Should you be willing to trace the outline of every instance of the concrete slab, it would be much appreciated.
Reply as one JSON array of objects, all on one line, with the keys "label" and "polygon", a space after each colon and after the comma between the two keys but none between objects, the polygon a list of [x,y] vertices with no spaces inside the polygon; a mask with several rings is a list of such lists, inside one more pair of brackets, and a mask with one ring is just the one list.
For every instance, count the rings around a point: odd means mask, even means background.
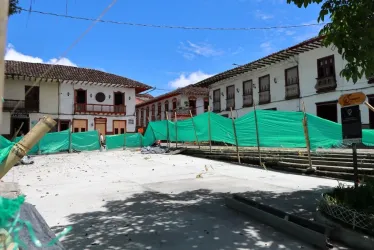
[{"label": "concrete slab", "polygon": [[5,179],[15,178],[21,186],[22,192],[26,194],[28,202],[35,205],[50,226],[57,232],[62,230],[67,225],[73,226],[73,233],[64,239],[63,244],[66,249],[206,249],[311,249],[302,243],[224,207],[224,197],[231,193],[239,193],[262,200],[278,207],[310,214],[314,211],[316,202],[310,193],[319,194],[322,190],[336,186],[337,181],[268,171],[180,155],[142,155],[138,152],[118,150],[105,152],[87,152],[76,154],[65,154],[34,157],[35,165],[15,167],[14,176],[6,176]]},{"label": "concrete slab", "polygon": [[11,182],[0,182],[0,196],[10,199],[13,199],[20,195],[20,188],[18,184],[19,183]]}]

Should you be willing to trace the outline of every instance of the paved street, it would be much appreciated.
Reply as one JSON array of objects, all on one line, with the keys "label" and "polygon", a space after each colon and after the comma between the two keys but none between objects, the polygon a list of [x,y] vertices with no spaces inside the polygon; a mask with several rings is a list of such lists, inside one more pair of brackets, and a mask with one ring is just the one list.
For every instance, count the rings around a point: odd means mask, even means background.
[{"label": "paved street", "polygon": [[230,193],[242,193],[249,197],[288,211],[310,218],[315,208],[316,200],[323,190],[336,186],[337,181],[270,171],[178,155],[142,155],[137,151],[120,150],[107,152],[88,152],[34,157],[35,165],[15,167],[6,177],[5,181],[17,181],[21,186],[22,192],[27,195],[27,201],[35,205],[54,231],[60,231],[67,225],[73,226],[73,232],[62,241],[66,249],[170,249],[202,249],[206,250],[227,249],[312,249],[304,244],[225,207],[222,199]]}]

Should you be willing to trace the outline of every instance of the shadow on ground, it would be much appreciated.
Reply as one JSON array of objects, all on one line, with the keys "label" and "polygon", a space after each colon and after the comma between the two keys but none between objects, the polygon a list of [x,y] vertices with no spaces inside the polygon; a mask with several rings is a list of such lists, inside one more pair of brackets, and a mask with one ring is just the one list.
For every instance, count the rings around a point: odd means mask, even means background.
[{"label": "shadow on ground", "polygon": [[[85,249],[167,249],[171,250],[188,249],[220,250],[233,249],[305,249],[309,247],[274,230],[228,208],[224,204],[224,197],[230,195],[226,193],[216,193],[209,190],[202,189],[176,194],[166,194],[150,191],[132,195],[124,200],[109,201],[105,205],[106,211],[99,211],[80,214],[73,214],[68,217],[73,228],[72,232],[62,242],[66,249],[80,250]],[[310,216],[316,207],[317,199],[326,188],[320,187],[314,190],[278,194],[271,192],[251,192],[243,193],[246,197],[255,199],[278,208],[294,212],[299,215]],[[64,227],[54,227],[54,232],[61,231]]]}]

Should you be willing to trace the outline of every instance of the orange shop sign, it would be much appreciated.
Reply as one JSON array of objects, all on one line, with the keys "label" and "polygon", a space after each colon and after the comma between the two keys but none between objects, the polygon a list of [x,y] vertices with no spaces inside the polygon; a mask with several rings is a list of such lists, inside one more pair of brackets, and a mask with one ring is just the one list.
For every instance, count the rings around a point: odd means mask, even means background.
[{"label": "orange shop sign", "polygon": [[366,99],[366,95],[364,93],[360,92],[355,92],[357,93],[346,94],[341,96],[338,101],[341,106],[342,107],[354,105],[359,105],[363,103]]}]

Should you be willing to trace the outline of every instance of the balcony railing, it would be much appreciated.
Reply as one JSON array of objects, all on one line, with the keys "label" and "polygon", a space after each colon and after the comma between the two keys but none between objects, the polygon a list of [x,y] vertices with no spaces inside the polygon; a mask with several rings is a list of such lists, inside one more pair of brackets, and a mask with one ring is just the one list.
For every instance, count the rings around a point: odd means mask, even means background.
[{"label": "balcony railing", "polygon": [[213,102],[213,112],[220,112],[221,110],[221,103],[219,102]]},{"label": "balcony railing", "polygon": [[298,98],[300,95],[299,89],[299,85],[297,82],[296,84],[288,85],[286,87],[286,99]]},{"label": "balcony railing", "polygon": [[126,106],[124,105],[111,105],[91,104],[80,104],[76,103],[75,105],[74,103],[74,113],[99,114],[118,114],[125,115],[126,113]]},{"label": "balcony railing", "polygon": [[316,91],[319,93],[319,92],[323,92],[332,91],[336,89],[337,85],[335,76],[328,76],[330,77],[318,78],[317,77],[317,82],[315,86]]},{"label": "balcony railing", "polygon": [[249,107],[253,105],[253,96],[252,94],[250,95],[244,95],[243,98],[243,106],[245,107]]},{"label": "balcony railing", "polygon": [[191,116],[190,112],[191,110],[192,116],[196,116],[197,112],[196,113],[196,108],[194,107],[186,107],[188,108],[178,109],[174,112],[172,112],[171,117],[174,118],[176,113],[177,117],[189,117]]},{"label": "balcony railing", "polygon": [[264,92],[260,92],[259,95],[259,104],[263,104],[270,103],[270,91],[262,91]]},{"label": "balcony railing", "polygon": [[229,99],[226,99],[226,110],[235,109],[235,99],[233,98]]},{"label": "balcony railing", "polygon": [[13,111],[16,107],[16,110],[30,112],[39,112],[39,101],[30,102],[26,102],[23,100],[18,100],[4,99],[3,106],[3,110],[6,111]]}]

